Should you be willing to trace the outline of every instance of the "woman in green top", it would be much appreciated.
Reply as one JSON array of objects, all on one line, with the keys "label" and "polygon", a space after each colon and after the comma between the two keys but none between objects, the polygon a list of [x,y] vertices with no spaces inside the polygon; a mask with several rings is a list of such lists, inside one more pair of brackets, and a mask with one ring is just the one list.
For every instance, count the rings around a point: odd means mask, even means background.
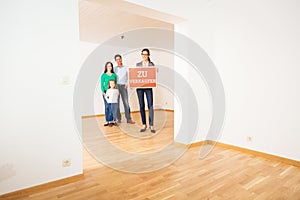
[{"label": "woman in green top", "polygon": [[107,62],[105,65],[105,69],[103,74],[101,76],[101,87],[103,99],[104,100],[105,110],[106,124],[105,122],[104,126],[108,126],[110,121],[112,121],[112,116],[109,110],[109,107],[107,102],[105,98],[106,92],[106,91],[108,88],[108,84],[110,80],[115,80],[117,83],[117,77],[115,73],[114,74],[113,65],[111,62]]}]

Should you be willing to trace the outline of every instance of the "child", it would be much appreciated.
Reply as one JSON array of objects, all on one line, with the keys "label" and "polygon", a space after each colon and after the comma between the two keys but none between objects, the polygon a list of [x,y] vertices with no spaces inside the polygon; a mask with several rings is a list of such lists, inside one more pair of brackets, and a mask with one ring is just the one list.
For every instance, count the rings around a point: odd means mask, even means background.
[{"label": "child", "polygon": [[116,81],[112,79],[113,80],[109,80],[108,84],[108,88],[105,95],[106,100],[108,104],[109,112],[112,116],[112,120],[114,121],[110,121],[110,126],[114,125],[117,126],[116,116],[117,116],[118,101],[119,93],[118,89],[116,89]]}]

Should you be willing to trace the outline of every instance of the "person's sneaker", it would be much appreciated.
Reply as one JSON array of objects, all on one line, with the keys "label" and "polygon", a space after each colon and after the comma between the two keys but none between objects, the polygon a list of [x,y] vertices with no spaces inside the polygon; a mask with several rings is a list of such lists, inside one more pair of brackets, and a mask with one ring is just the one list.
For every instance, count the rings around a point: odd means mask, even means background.
[{"label": "person's sneaker", "polygon": [[118,123],[116,122],[113,123],[114,126],[118,126]]},{"label": "person's sneaker", "polygon": [[110,122],[112,123],[109,123],[109,127],[112,127],[114,123]]},{"label": "person's sneaker", "polygon": [[104,126],[108,126],[109,124],[107,121],[104,125]]},{"label": "person's sneaker", "polygon": [[134,124],[136,123],[132,120],[128,120],[130,121],[128,121],[126,122],[130,124]]}]

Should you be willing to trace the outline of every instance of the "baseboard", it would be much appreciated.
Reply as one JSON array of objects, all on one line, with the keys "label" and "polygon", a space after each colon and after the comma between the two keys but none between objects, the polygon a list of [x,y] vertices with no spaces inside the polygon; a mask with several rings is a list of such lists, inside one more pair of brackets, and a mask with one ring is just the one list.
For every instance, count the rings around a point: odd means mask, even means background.
[{"label": "baseboard", "polygon": [[85,119],[92,118],[105,116],[105,114],[99,114],[95,115],[89,115],[83,116],[80,118]]},{"label": "baseboard", "polygon": [[[105,114],[98,114],[94,115],[89,115],[83,116],[80,118],[85,119],[92,118],[105,116]],[[174,110],[168,109],[153,109],[156,111],[163,111],[170,112],[174,112]],[[131,111],[131,113],[138,113],[141,111]],[[124,112],[121,112],[121,114],[124,114]],[[148,112],[148,110],[145,111]]]},{"label": "baseboard", "polygon": [[245,148],[232,145],[219,142],[217,142],[209,140],[204,140],[206,141],[202,141],[194,143],[189,146],[189,148],[198,147],[202,146],[204,144],[209,144],[216,145],[216,146],[228,149],[230,149],[257,156],[272,160],[277,161],[291,165],[298,167],[300,167],[300,161],[295,160],[287,158],[274,155],[258,151]]},{"label": "baseboard", "polygon": [[79,174],[73,176],[46,183],[31,187],[15,191],[0,195],[0,199],[4,198],[4,199],[9,196],[10,199],[19,198],[17,199],[23,198],[25,199],[28,195],[29,194],[33,191],[37,193],[37,192],[41,192],[53,187],[61,186],[66,185],[66,184],[75,182],[84,178],[84,174]]}]

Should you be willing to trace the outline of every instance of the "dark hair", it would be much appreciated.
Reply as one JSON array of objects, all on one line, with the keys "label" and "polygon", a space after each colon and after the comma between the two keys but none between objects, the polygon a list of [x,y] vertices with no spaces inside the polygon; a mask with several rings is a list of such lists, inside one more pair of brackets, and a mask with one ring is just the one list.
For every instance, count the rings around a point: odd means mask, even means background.
[{"label": "dark hair", "polygon": [[120,54],[116,54],[114,57],[115,61],[117,57],[123,58],[122,57]]},{"label": "dark hair", "polygon": [[113,65],[112,62],[108,61],[107,63],[106,61],[104,73],[108,72],[107,71],[107,65],[110,64],[111,64],[112,68],[111,73],[114,73]]},{"label": "dark hair", "polygon": [[145,48],[140,52],[143,53],[141,52],[146,51],[148,53],[149,57],[148,56],[148,61],[151,62],[150,57],[150,50],[146,48]]},{"label": "dark hair", "polygon": [[[115,84],[116,85],[116,81],[114,79],[110,79],[108,82],[108,89],[112,88],[110,87],[110,83],[112,80]],[[116,87],[117,86],[115,86],[115,87]]]}]

